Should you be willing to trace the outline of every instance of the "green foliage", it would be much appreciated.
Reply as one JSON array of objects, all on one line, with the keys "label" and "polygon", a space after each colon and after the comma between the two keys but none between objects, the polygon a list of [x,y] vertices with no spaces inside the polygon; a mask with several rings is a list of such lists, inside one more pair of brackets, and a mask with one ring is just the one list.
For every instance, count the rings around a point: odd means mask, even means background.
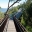
[{"label": "green foliage", "polygon": [[21,24],[25,26],[25,22],[23,18],[23,15],[21,18]]},{"label": "green foliage", "polygon": [[21,18],[20,21],[21,19],[21,24],[25,26],[25,28],[29,31],[27,32],[32,32],[32,1],[31,3],[32,0],[27,0],[27,2],[22,4],[23,5],[20,5],[22,9],[23,13],[23,16],[19,17]]},{"label": "green foliage", "polygon": [[9,10],[8,13],[9,14],[13,13],[18,11],[18,8],[16,7],[11,7],[13,8]]},{"label": "green foliage", "polygon": [[12,16],[16,13],[17,13],[18,9],[17,7],[16,7],[12,7],[12,9],[9,9],[8,13],[10,18]]},{"label": "green foliage", "polygon": [[31,8],[32,4],[31,2],[29,5],[27,4],[26,8],[23,12],[23,16],[25,21],[26,21],[26,24],[32,25],[31,22],[32,24],[32,19],[31,21],[32,17],[32,6]]},{"label": "green foliage", "polygon": [[4,17],[4,12],[3,14],[0,10],[0,19],[1,21]]},{"label": "green foliage", "polygon": [[26,26],[26,29],[29,31],[27,32],[32,32],[32,27],[28,26]]}]

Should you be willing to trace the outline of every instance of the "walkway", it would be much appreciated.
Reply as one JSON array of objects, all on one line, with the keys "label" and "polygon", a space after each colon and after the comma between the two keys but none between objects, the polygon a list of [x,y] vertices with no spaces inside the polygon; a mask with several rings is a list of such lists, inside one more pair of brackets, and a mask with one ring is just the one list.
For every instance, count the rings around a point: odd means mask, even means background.
[{"label": "walkway", "polygon": [[16,32],[15,26],[13,20],[9,20],[9,22],[7,32]]}]

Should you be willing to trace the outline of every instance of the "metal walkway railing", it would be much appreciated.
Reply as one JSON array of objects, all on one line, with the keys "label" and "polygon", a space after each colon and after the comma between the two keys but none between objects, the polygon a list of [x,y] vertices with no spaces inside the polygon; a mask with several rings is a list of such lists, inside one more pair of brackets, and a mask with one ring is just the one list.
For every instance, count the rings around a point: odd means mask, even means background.
[{"label": "metal walkway railing", "polygon": [[4,29],[8,19],[8,15],[6,15],[4,19],[1,21],[0,26],[0,32],[3,32]]},{"label": "metal walkway railing", "polygon": [[14,17],[13,19],[14,21],[17,32],[28,32],[25,28],[15,16]]},{"label": "metal walkway railing", "polygon": [[[27,32],[27,30],[25,28],[15,16],[13,18],[15,26],[17,31],[17,32]],[[8,17],[7,17],[4,19],[5,21],[3,22],[3,24],[1,23],[2,25],[0,25],[0,32],[3,32],[5,27],[8,19]],[[5,19],[6,19],[6,20]]]}]

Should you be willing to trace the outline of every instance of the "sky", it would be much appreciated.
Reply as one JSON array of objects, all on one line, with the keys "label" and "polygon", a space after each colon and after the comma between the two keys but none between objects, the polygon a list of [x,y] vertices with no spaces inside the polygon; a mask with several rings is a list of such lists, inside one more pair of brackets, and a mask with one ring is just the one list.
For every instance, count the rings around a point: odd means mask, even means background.
[{"label": "sky", "polygon": [[[0,0],[0,7],[3,8],[7,8],[8,6],[8,1],[10,0]],[[20,1],[20,3],[17,3],[13,6],[16,6],[20,4],[21,3],[25,2],[25,0],[21,0],[23,1]],[[14,4],[12,3],[14,2],[10,2],[10,5]]]}]

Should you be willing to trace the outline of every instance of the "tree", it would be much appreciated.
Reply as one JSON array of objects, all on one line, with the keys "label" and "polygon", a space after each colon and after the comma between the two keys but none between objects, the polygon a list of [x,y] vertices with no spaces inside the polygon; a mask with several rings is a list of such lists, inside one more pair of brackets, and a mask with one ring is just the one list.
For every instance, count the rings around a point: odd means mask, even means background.
[{"label": "tree", "polygon": [[9,8],[9,3],[12,1],[15,1],[13,0],[9,0],[8,4],[8,8],[5,14],[5,16],[8,11],[10,7],[11,7],[16,3],[19,1],[22,1],[20,0],[16,0]]},{"label": "tree", "polygon": [[18,9],[17,7],[16,7],[12,7],[12,9],[9,9],[8,13],[10,18],[11,17],[16,14],[14,13],[17,13]]},{"label": "tree", "polygon": [[[23,16],[19,17],[21,18],[21,24],[23,24],[26,28],[28,31],[28,32],[32,32],[32,1],[31,3],[32,0],[27,0],[26,3],[23,3],[22,6],[23,11],[22,9],[23,12]],[[23,8],[24,8],[24,9],[23,10]],[[22,19],[22,17],[23,17],[23,18]],[[23,19],[24,19],[24,20],[23,21]]]}]

